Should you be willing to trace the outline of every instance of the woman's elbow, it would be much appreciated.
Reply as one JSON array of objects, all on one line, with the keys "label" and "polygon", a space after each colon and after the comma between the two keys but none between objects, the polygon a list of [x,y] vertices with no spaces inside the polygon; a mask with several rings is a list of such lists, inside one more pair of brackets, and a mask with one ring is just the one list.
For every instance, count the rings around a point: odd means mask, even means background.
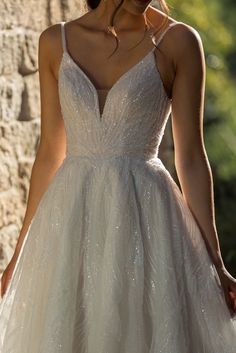
[{"label": "woman's elbow", "polygon": [[36,159],[41,161],[44,162],[55,163],[59,163],[65,158],[66,150],[66,146],[65,141],[59,141],[61,142],[54,141],[52,140],[48,141],[41,139],[39,143],[38,148],[36,154]]},{"label": "woman's elbow", "polygon": [[195,167],[199,167],[203,165],[209,164],[209,162],[206,150],[204,146],[199,146],[201,147],[190,148],[186,148],[185,151],[180,151],[182,152],[175,151],[175,165],[178,170],[178,168],[187,169],[192,169]]}]

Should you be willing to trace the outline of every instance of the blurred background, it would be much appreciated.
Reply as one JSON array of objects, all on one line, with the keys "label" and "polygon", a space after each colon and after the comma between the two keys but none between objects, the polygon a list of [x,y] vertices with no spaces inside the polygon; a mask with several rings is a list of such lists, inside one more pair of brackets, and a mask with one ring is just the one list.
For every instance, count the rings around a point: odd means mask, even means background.
[{"label": "blurred background", "polygon": [[216,215],[216,222],[219,235],[222,252],[226,267],[236,277],[236,27],[235,23],[236,13],[236,2],[232,0],[171,0],[167,2],[171,11],[171,17],[184,22],[194,27],[199,32],[204,46],[206,65],[206,89],[204,119],[204,130],[205,144],[213,174],[214,184]]},{"label": "blurred background", "polygon": [[[40,114],[38,68],[38,38],[41,32],[47,27],[63,20],[67,21],[79,17],[84,11],[79,0],[1,0],[0,5],[0,160],[0,273],[5,268],[12,256],[25,211],[32,165],[39,140],[40,122]],[[198,31],[202,39],[205,53],[207,74],[206,79],[206,91],[204,121],[204,135],[206,148],[213,173],[216,215],[216,222],[223,256],[226,267],[230,273],[236,277],[236,28],[235,24],[236,8],[236,2],[232,0],[169,0],[170,16],[175,19],[190,25]],[[174,152],[170,119],[169,118],[160,151],[163,162],[179,186],[173,160]],[[150,4],[159,8],[156,0]]]}]

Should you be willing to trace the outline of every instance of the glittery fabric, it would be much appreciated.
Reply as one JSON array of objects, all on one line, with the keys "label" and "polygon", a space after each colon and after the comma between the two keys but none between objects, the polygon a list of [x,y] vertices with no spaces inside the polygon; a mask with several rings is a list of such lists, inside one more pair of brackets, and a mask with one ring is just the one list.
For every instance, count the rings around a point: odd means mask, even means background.
[{"label": "glittery fabric", "polygon": [[154,49],[121,77],[108,93],[102,114],[99,108],[98,93],[90,80],[69,54],[62,36],[64,50],[59,73],[59,94],[67,135],[67,152],[66,157],[42,197],[23,243],[11,281],[0,305],[0,353],[236,353],[236,322],[230,315],[217,274],[207,251],[200,231],[178,187],[158,156],[158,150],[171,108],[171,100],[167,97],[154,58]]}]

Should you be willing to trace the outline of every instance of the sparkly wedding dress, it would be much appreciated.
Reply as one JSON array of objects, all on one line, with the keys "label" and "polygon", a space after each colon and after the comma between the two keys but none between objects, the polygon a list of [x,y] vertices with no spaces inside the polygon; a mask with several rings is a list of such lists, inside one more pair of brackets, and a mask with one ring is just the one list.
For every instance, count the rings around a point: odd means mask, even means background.
[{"label": "sparkly wedding dress", "polygon": [[[184,200],[180,190],[158,156],[158,150],[171,109],[171,102],[166,93],[155,60],[154,48],[135,65],[122,75],[109,91],[101,113],[98,92],[89,78],[73,59],[67,50],[65,26],[63,21],[61,25],[63,55],[59,71],[59,95],[67,136],[67,154],[43,196],[28,230],[9,285],[0,305],[0,353],[236,353],[236,319],[231,317],[216,270],[208,254],[203,238],[191,212]],[[176,22],[166,28],[157,41],[157,46],[164,35]]]}]

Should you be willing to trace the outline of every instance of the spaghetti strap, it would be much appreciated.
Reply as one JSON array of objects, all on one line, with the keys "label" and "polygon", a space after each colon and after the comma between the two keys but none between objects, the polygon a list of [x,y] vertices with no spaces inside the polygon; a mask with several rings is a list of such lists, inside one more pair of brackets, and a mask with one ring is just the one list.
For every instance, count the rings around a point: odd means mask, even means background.
[{"label": "spaghetti strap", "polygon": [[156,47],[158,46],[161,41],[168,30],[175,25],[180,23],[182,22],[174,22],[170,24],[161,34],[156,43]]},{"label": "spaghetti strap", "polygon": [[66,21],[62,21],[61,24],[61,34],[62,42],[63,52],[67,52],[66,43],[65,28],[64,26],[65,22]]}]

